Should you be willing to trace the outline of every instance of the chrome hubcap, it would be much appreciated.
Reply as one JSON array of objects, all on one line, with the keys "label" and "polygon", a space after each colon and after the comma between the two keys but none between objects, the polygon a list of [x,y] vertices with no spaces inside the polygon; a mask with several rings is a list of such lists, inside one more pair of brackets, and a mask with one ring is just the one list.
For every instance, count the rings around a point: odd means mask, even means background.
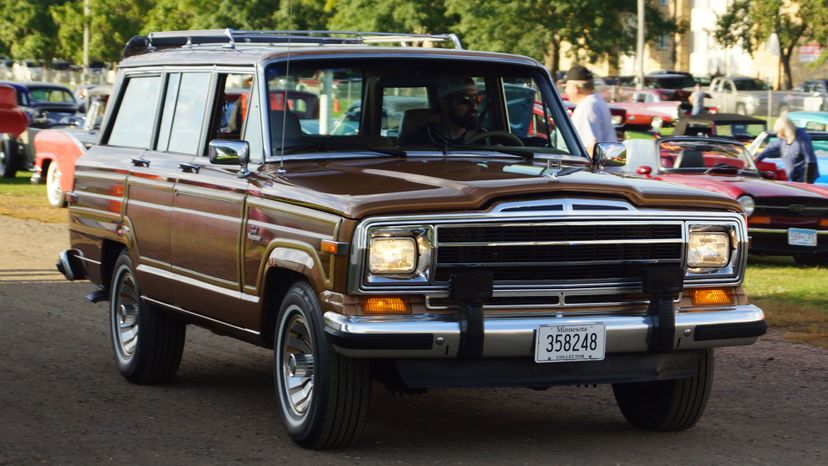
[{"label": "chrome hubcap", "polygon": [[314,380],[314,358],[312,342],[309,329],[306,322],[302,316],[295,313],[290,316],[287,324],[283,328],[283,334],[281,350],[282,391],[287,405],[296,417],[305,416],[312,399]]},{"label": "chrome hubcap", "polygon": [[62,174],[54,161],[53,161],[48,170],[46,182],[47,186],[47,193],[52,204],[56,204],[60,202],[63,195],[60,183]]},{"label": "chrome hubcap", "polygon": [[120,358],[124,360],[129,360],[134,353],[138,342],[139,320],[139,299],[137,288],[133,278],[129,272],[126,272],[121,275],[116,301],[113,305],[113,331],[116,341],[116,349]]}]

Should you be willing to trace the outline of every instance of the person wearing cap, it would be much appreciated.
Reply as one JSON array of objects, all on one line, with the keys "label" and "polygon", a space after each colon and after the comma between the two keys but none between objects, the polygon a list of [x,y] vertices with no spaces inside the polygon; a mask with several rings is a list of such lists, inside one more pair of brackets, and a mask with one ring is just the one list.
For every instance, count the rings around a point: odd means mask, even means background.
[{"label": "person wearing cap", "polygon": [[572,120],[577,132],[588,152],[592,155],[596,142],[618,142],[612,122],[609,107],[600,95],[594,93],[594,79],[592,74],[585,66],[575,65],[567,73],[565,79],[565,92],[568,97],[576,106],[572,114]]},{"label": "person wearing cap", "polygon": [[448,77],[439,84],[437,89],[439,120],[426,125],[419,130],[407,136],[403,142],[406,145],[416,145],[421,144],[428,145],[449,146],[463,143],[479,133],[478,106],[482,100],[473,79],[469,77]]}]

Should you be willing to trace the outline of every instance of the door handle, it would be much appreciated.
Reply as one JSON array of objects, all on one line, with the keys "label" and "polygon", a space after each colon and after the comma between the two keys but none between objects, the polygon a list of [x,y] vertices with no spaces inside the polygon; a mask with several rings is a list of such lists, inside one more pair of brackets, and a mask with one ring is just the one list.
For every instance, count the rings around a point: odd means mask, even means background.
[{"label": "door handle", "polygon": [[150,160],[145,159],[141,158],[134,158],[132,159],[131,160],[132,164],[137,167],[149,167],[150,165]]},{"label": "door handle", "polygon": [[202,166],[202,165],[190,163],[181,163],[178,165],[180,170],[187,173],[195,173],[197,174]]}]

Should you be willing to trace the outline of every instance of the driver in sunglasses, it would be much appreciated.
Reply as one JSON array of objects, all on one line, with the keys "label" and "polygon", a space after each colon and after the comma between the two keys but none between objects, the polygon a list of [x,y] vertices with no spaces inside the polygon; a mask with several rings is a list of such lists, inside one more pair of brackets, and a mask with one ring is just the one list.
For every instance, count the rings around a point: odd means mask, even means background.
[{"label": "driver in sunglasses", "polygon": [[439,108],[439,121],[432,122],[405,138],[405,144],[416,145],[422,144],[427,145],[450,146],[464,143],[480,132],[478,117],[478,108],[482,101],[482,97],[478,92],[473,79],[469,77],[460,78],[456,77],[447,79],[438,86],[437,93]]}]

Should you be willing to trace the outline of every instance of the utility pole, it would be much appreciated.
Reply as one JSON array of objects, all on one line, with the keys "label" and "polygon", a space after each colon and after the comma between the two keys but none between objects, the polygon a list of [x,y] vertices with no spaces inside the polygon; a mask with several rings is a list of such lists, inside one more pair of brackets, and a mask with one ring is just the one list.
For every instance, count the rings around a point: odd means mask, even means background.
[{"label": "utility pole", "polygon": [[642,89],[644,84],[644,68],[645,20],[645,0],[637,0],[637,35],[636,58],[637,59],[636,68],[637,81],[636,86],[637,89]]},{"label": "utility pole", "polygon": [[89,44],[90,40],[89,21],[90,12],[89,5],[89,0],[84,0],[83,33],[83,61],[82,82],[85,84],[87,80],[87,76],[89,65]]}]

